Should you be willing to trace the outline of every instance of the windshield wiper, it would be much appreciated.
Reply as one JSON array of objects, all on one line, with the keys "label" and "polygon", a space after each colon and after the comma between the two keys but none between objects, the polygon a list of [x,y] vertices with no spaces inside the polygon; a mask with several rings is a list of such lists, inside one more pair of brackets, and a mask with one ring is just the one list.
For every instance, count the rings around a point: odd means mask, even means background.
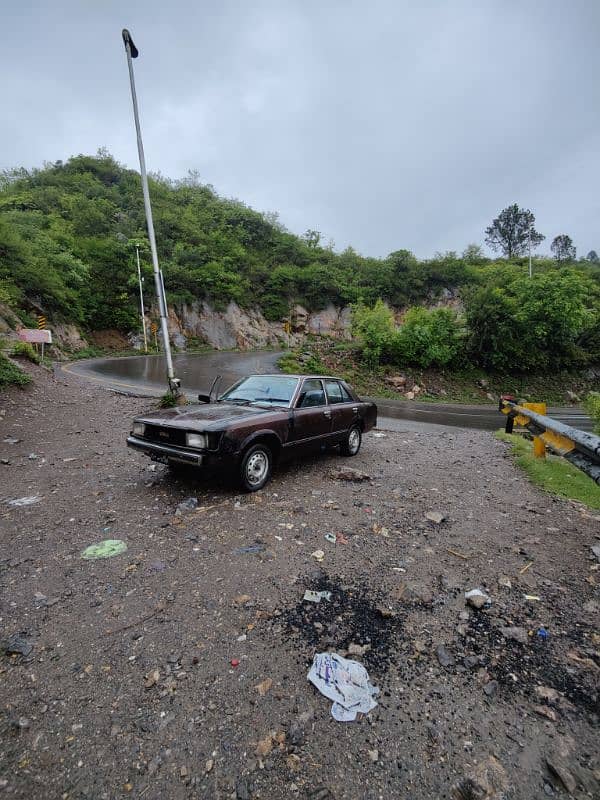
[{"label": "windshield wiper", "polygon": [[246,398],[236,397],[230,397],[222,399],[225,402],[232,402],[239,405],[249,405],[252,401]]},{"label": "windshield wiper", "polygon": [[252,402],[278,402],[283,403],[287,405],[289,404],[289,400],[283,398],[271,397],[259,397],[254,399]]}]

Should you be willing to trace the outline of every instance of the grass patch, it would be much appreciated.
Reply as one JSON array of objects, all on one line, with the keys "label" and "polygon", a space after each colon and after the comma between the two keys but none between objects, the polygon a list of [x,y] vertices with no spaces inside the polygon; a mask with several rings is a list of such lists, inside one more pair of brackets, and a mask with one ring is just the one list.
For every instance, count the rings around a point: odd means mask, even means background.
[{"label": "grass patch", "polygon": [[35,364],[40,364],[40,358],[38,354],[31,343],[22,341],[19,341],[14,344],[11,351],[11,357],[24,358]]},{"label": "grass patch", "polygon": [[32,381],[31,377],[2,354],[0,352],[0,388],[5,388],[9,386],[14,386],[23,387],[27,385]]},{"label": "grass patch", "polygon": [[584,407],[594,422],[594,429],[596,433],[600,435],[600,392],[590,392],[590,393],[584,402]]},{"label": "grass patch", "polygon": [[497,431],[496,437],[511,446],[511,452],[518,466],[522,468],[533,484],[547,492],[562,498],[578,501],[594,509],[600,509],[600,487],[584,473],[559,456],[547,455],[545,459],[534,458],[532,442],[519,435]]}]

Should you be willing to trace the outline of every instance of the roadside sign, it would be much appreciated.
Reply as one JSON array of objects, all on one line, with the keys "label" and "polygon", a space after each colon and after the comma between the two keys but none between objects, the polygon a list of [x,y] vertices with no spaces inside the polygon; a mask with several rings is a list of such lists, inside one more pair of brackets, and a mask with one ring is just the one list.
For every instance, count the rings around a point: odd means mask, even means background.
[{"label": "roadside sign", "polygon": [[38,344],[52,344],[52,334],[50,330],[42,329],[22,329],[17,332],[20,339],[26,342]]},{"label": "roadside sign", "polygon": [[45,329],[47,321],[45,316],[43,315],[38,315],[38,329]]}]

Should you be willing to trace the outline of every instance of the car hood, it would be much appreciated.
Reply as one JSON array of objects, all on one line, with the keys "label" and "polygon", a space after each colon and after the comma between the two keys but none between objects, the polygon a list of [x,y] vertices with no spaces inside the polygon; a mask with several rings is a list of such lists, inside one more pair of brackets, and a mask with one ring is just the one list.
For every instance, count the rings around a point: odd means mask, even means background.
[{"label": "car hood", "polygon": [[276,415],[287,412],[283,409],[270,409],[253,406],[241,406],[223,403],[213,403],[179,407],[157,411],[135,417],[136,421],[157,425],[163,425],[172,427],[203,430],[220,429],[229,421],[238,423],[246,419],[251,420],[262,415]]}]

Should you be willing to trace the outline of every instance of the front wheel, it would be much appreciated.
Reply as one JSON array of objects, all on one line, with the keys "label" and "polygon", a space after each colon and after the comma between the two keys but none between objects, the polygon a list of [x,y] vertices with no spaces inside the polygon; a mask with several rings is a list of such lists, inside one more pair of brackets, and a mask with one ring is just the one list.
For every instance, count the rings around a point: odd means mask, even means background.
[{"label": "front wheel", "polygon": [[269,480],[271,476],[273,459],[270,449],[264,444],[256,444],[247,450],[242,459],[240,466],[240,482],[244,490],[248,492],[254,492],[263,488]]},{"label": "front wheel", "polygon": [[362,435],[360,427],[358,425],[351,427],[341,445],[341,453],[345,456],[353,456],[357,455],[360,449],[362,441]]}]

